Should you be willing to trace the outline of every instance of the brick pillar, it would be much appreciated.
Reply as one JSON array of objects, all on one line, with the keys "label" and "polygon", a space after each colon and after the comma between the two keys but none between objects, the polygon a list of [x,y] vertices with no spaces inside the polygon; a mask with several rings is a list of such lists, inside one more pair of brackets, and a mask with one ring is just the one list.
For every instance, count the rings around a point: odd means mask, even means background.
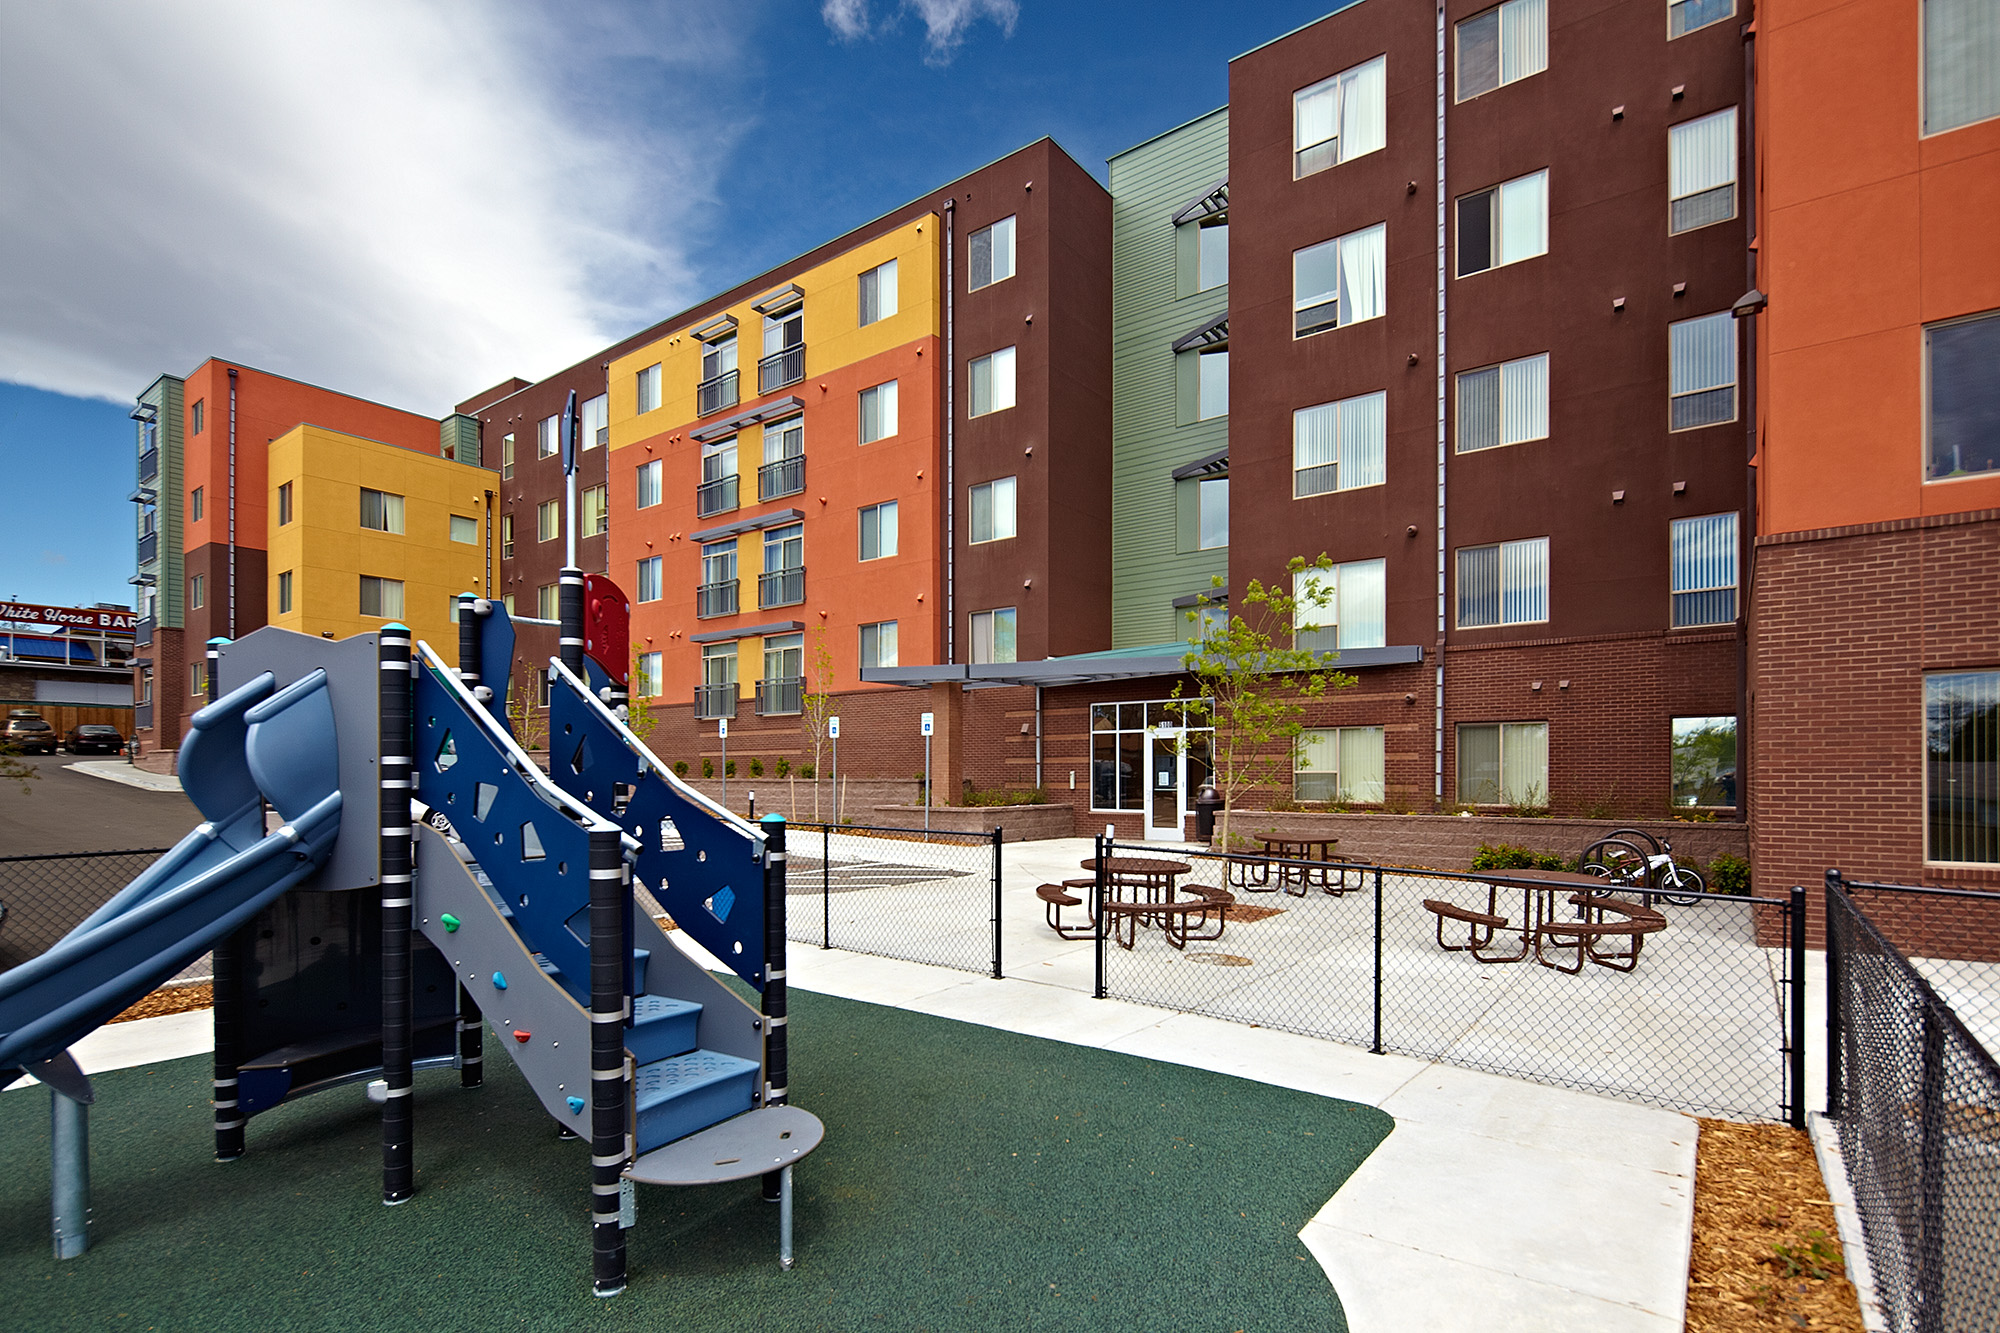
[{"label": "brick pillar", "polygon": [[961,796],[967,738],[963,734],[964,721],[963,694],[961,687],[954,683],[939,683],[931,686],[927,709],[935,715],[932,755],[933,805],[954,804]]}]

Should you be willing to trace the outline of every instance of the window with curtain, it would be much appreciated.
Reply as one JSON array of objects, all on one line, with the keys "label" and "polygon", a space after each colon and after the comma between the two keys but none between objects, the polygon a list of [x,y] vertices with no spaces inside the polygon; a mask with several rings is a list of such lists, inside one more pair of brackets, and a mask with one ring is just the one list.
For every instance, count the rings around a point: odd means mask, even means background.
[{"label": "window with curtain", "polygon": [[501,447],[501,462],[500,475],[503,480],[513,478],[515,467],[515,437],[513,433],[508,433],[502,436]]},{"label": "window with curtain", "polygon": [[635,393],[635,411],[639,414],[645,414],[658,409],[661,403],[661,381],[662,367],[659,362],[637,371]]},{"label": "window with curtain", "polygon": [[968,415],[975,417],[1015,407],[1015,373],[1016,349],[1010,346],[972,360],[969,365],[970,397]]},{"label": "window with curtain", "polygon": [[404,533],[404,496],[363,488],[360,491],[359,522],[363,528],[390,533]]},{"label": "window with curtain", "polygon": [[1670,233],[1675,235],[1736,217],[1737,143],[1737,110],[1733,108],[1669,127]]},{"label": "window with curtain", "polygon": [[968,291],[977,290],[1015,275],[1015,216],[1010,216],[988,226],[971,232],[968,238]]},{"label": "window with curtain", "polygon": [[1547,33],[1546,0],[1512,0],[1460,22],[1456,28],[1457,66],[1457,101],[1463,101],[1547,69]]},{"label": "window with curtain", "polygon": [[1385,312],[1386,224],[1377,225],[1294,252],[1294,337],[1302,337],[1380,316]]},{"label": "window with curtain", "polygon": [[660,504],[662,499],[662,460],[653,460],[636,467],[635,508],[644,508]]},{"label": "window with curtain", "polygon": [[1930,675],[1925,678],[1927,844],[1924,858],[1930,862],[1989,864],[2000,861],[2000,766],[2000,671],[1972,671]]},{"label": "window with curtain", "polygon": [[1677,432],[1736,420],[1737,339],[1735,321],[1728,310],[1670,325],[1670,429]]},{"label": "window with curtain", "polygon": [[977,664],[1010,663],[1016,661],[1016,608],[1001,608],[996,610],[973,612],[970,617],[971,662]]},{"label": "window with curtain", "polygon": [[891,501],[861,508],[859,512],[859,559],[863,561],[892,557],[898,553],[898,502]]},{"label": "window with curtain", "polygon": [[1458,374],[1457,379],[1457,422],[1456,451],[1463,453],[1544,438],[1548,436],[1548,357],[1546,353]]},{"label": "window with curtain", "polygon": [[705,517],[737,508],[739,504],[740,477],[738,471],[738,438],[734,435],[702,443],[700,456],[701,480],[697,489],[697,517]]},{"label": "window with curtain", "polygon": [[897,434],[898,382],[893,380],[883,384],[861,390],[859,394],[859,443],[866,444]]},{"label": "window with curtain", "polygon": [[561,511],[559,501],[550,500],[537,504],[537,541],[548,541],[556,539],[560,534]]},{"label": "window with curtain", "polygon": [[894,315],[898,312],[898,299],[897,260],[891,259],[859,275],[858,312],[858,325],[865,326]]},{"label": "window with curtain", "polygon": [[664,684],[662,654],[657,651],[639,654],[637,679],[634,683],[634,696],[642,698],[662,698]]},{"label": "window with curtain", "polygon": [[1293,587],[1294,648],[1305,651],[1326,652],[1352,648],[1382,647],[1386,641],[1386,561],[1377,559],[1295,571]]},{"label": "window with curtain", "polygon": [[449,540],[461,544],[477,544],[479,539],[479,525],[475,518],[452,514],[449,518]]},{"label": "window with curtain", "polygon": [[1675,627],[1732,624],[1737,616],[1738,515],[1733,512],[1672,521],[1671,531],[1672,622]]},{"label": "window with curtain", "polygon": [[2000,363],[2000,313],[1991,313],[1925,328],[1926,378],[1926,480],[1940,480],[2000,470],[2000,377],[1993,372]]},{"label": "window with curtain", "polygon": [[556,455],[560,449],[560,413],[542,419],[538,422],[537,439],[537,458],[545,458]]},{"label": "window with curtain", "polygon": [[1461,629],[1547,621],[1548,617],[1548,541],[1546,537],[1458,549],[1457,558],[1457,624]]},{"label": "window with curtain", "polygon": [[659,601],[662,596],[662,556],[654,556],[638,560],[637,565],[636,592],[635,600],[639,602]]},{"label": "window with curtain", "polygon": [[1294,498],[1299,498],[1382,484],[1386,481],[1386,392],[1379,392],[1294,411]]},{"label": "window with curtain", "polygon": [[359,614],[373,618],[400,619],[404,613],[404,583],[398,580],[362,575],[360,581]]},{"label": "window with curtain", "polygon": [[1228,347],[1198,352],[1198,420],[1206,420],[1228,415]]},{"label": "window with curtain", "polygon": [[601,484],[583,489],[579,495],[580,519],[579,536],[597,535],[608,531],[608,486]]},{"label": "window with curtain", "polygon": [[872,667],[890,667],[899,665],[897,647],[897,621],[861,625],[860,630],[860,665],[865,668]]},{"label": "window with curtain", "polygon": [[1673,0],[1669,5],[1669,36],[1670,40],[1732,17],[1735,12],[1733,0]]},{"label": "window with curtain", "polygon": [[1300,733],[1295,749],[1294,798],[1299,801],[1368,804],[1380,804],[1385,798],[1385,730],[1381,727],[1308,728]]},{"label": "window with curtain", "polygon": [[581,423],[580,449],[587,450],[608,444],[608,394],[599,394],[584,401],[580,407]]},{"label": "window with curtain", "polygon": [[1502,804],[1545,809],[1550,803],[1547,726],[1545,721],[1490,724],[1463,724],[1457,727],[1457,801],[1466,804]]},{"label": "window with curtain", "polygon": [[1923,59],[1924,131],[1931,135],[2000,115],[2000,5],[1993,0],[1923,0]]},{"label": "window with curtain", "polygon": [[1457,201],[1458,276],[1463,277],[1544,254],[1547,250],[1547,197],[1548,175],[1547,169],[1464,196]]},{"label": "window with curtain", "polygon": [[1386,57],[1379,56],[1294,93],[1294,152],[1295,180],[1386,147]]},{"label": "window with curtain", "polygon": [[512,559],[514,555],[514,515],[510,513],[503,513],[500,518],[500,539],[502,559]]},{"label": "window with curtain", "polygon": [[1009,477],[970,487],[969,496],[970,520],[970,542],[974,544],[1012,538],[1016,535],[1016,478]]},{"label": "window with curtain", "polygon": [[558,618],[559,611],[558,600],[558,584],[539,585],[536,590],[537,618],[547,620],[554,620]]}]

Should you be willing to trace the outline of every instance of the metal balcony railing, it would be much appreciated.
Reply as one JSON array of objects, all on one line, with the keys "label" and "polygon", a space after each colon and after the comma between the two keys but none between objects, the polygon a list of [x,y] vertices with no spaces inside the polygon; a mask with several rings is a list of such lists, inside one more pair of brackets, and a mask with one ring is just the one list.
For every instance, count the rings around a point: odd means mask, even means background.
[{"label": "metal balcony railing", "polygon": [[705,517],[739,508],[739,476],[732,474],[698,484],[696,496],[698,517]]},{"label": "metal balcony railing", "polygon": [[739,698],[739,686],[735,681],[726,683],[696,686],[694,701],[696,720],[712,720],[736,717]]},{"label": "metal balcony railing", "polygon": [[799,714],[803,711],[804,680],[801,676],[760,680],[756,687],[755,712],[760,716]]},{"label": "metal balcony railing", "polygon": [[804,602],[805,572],[803,567],[787,569],[759,574],[759,608],[770,608],[798,604]]},{"label": "metal balcony railing", "polygon": [[141,730],[150,729],[153,725],[153,717],[154,707],[152,703],[148,702],[136,705],[134,711],[134,720],[135,730]]},{"label": "metal balcony railing", "polygon": [[802,454],[762,465],[758,473],[758,499],[762,501],[802,492],[805,488],[805,459]]},{"label": "metal balcony railing", "polygon": [[738,580],[732,579],[725,581],[699,585],[697,592],[697,618],[709,618],[736,614],[739,609]]},{"label": "metal balcony railing", "polygon": [[157,558],[158,546],[158,533],[156,531],[139,536],[137,547],[137,562],[142,565],[152,562]]},{"label": "metal balcony railing", "polygon": [[155,448],[142,452],[139,457],[138,468],[138,478],[141,484],[155,479],[159,474],[159,450]]},{"label": "metal balcony railing", "polygon": [[760,396],[801,381],[805,378],[804,360],[805,347],[803,343],[762,358],[758,364],[758,389]]},{"label": "metal balcony railing", "polygon": [[149,616],[141,618],[136,622],[134,641],[135,647],[141,647],[149,645],[153,642],[157,625],[156,617]]},{"label": "metal balcony railing", "polygon": [[706,416],[736,405],[739,400],[738,384],[739,372],[732,370],[699,383],[697,387],[697,411],[699,416]]}]

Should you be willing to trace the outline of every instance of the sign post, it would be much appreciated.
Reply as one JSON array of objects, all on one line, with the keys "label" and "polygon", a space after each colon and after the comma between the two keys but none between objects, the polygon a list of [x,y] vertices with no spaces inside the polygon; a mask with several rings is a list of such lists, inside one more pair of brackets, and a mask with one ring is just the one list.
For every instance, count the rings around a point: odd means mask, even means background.
[{"label": "sign post", "polygon": [[722,777],[721,796],[721,804],[727,809],[727,751],[728,719],[718,719],[718,732],[721,745],[721,761],[718,767]]},{"label": "sign post", "polygon": [[927,832],[930,828],[930,821],[932,801],[932,738],[934,730],[934,713],[925,712],[921,714],[920,729],[925,742],[924,792],[925,804],[924,826]]},{"label": "sign post", "polygon": [[838,746],[840,719],[836,714],[828,717],[828,736],[831,743],[832,823],[839,824]]}]

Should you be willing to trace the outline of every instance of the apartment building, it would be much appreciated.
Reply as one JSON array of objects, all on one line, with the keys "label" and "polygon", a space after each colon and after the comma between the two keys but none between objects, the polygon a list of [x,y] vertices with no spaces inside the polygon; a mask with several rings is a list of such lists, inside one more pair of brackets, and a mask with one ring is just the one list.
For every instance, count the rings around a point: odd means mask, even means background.
[{"label": "apartment building", "polygon": [[[1764,883],[1815,885],[1830,865],[1858,878],[1988,886],[2000,877],[2000,624],[2000,292],[2000,77],[2000,8],[1964,0],[1866,0],[1836,9],[1773,0],[1761,6],[1756,43],[1760,193],[1756,331],[1759,523],[1753,581],[1753,850]],[[1869,72],[1866,100],[1826,96],[1860,68]]]}]

